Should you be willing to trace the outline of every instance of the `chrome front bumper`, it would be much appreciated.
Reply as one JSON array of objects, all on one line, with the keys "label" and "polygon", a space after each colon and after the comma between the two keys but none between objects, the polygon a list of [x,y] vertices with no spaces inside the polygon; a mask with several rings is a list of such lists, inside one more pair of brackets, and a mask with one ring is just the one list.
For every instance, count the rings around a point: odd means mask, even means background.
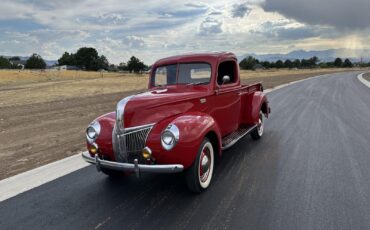
[{"label": "chrome front bumper", "polygon": [[102,170],[101,169],[101,168],[105,168],[120,171],[131,172],[135,172],[138,176],[140,172],[157,173],[175,173],[182,172],[184,168],[183,165],[178,164],[164,165],[150,165],[138,164],[138,160],[135,160],[135,163],[123,163],[104,160],[100,159],[97,154],[95,157],[91,157],[89,153],[89,152],[86,151],[82,153],[82,157],[86,162],[97,165],[96,166],[98,171]]}]

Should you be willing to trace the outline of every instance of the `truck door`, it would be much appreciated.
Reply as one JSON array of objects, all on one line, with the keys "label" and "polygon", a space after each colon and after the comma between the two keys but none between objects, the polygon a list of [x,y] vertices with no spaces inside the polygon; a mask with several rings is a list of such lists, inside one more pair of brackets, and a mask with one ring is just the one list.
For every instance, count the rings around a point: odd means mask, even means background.
[{"label": "truck door", "polygon": [[218,68],[217,79],[217,87],[216,92],[214,98],[214,105],[212,115],[217,122],[221,131],[221,135],[225,136],[238,129],[239,123],[241,103],[241,97],[239,93],[240,83],[237,69],[237,65],[236,61],[232,60],[233,61],[225,61],[219,64]]}]

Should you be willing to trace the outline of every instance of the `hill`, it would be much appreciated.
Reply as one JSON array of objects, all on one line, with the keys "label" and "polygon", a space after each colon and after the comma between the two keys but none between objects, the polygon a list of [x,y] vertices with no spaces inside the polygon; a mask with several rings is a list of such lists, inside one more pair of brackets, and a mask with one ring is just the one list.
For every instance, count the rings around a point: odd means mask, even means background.
[{"label": "hill", "polygon": [[289,60],[300,59],[308,59],[314,56],[318,57],[320,61],[328,62],[333,61],[338,57],[345,58],[349,58],[353,62],[357,62],[361,61],[361,57],[364,62],[370,62],[370,49],[366,49],[362,50],[358,49],[329,49],[327,50],[313,51],[297,50],[284,54],[279,53],[273,54],[259,54],[251,53],[242,55],[237,58],[241,60],[248,56],[252,56],[262,61],[273,61],[291,59]]}]

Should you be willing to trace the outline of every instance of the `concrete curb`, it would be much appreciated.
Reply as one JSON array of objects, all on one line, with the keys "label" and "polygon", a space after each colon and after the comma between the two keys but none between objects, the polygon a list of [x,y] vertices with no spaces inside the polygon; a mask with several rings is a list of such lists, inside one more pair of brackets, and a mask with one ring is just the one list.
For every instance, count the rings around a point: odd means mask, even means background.
[{"label": "concrete curb", "polygon": [[90,165],[82,160],[81,154],[77,154],[49,164],[33,169],[5,179],[0,181],[0,202],[36,187],[78,170],[85,167]]},{"label": "concrete curb", "polygon": [[370,88],[370,82],[364,79],[363,76],[365,73],[362,73],[357,76],[358,80],[366,86]]}]

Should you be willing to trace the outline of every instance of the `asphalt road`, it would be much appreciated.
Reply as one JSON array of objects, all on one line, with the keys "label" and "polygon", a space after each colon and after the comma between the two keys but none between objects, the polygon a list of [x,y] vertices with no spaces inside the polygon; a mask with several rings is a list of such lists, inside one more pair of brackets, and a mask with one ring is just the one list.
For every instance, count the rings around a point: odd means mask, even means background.
[{"label": "asphalt road", "polygon": [[211,186],[204,194],[196,195],[189,193],[181,175],[146,175],[138,181],[134,176],[118,180],[112,180],[97,172],[93,166],[85,168],[0,203],[0,229],[200,229],[370,229],[370,89],[360,83],[357,79],[355,73],[342,73],[320,78],[312,79],[283,88],[269,94],[272,110],[272,116],[266,123],[264,138],[259,141],[252,141],[249,136],[243,139],[232,148],[224,153],[222,160],[217,164],[215,177]]}]

